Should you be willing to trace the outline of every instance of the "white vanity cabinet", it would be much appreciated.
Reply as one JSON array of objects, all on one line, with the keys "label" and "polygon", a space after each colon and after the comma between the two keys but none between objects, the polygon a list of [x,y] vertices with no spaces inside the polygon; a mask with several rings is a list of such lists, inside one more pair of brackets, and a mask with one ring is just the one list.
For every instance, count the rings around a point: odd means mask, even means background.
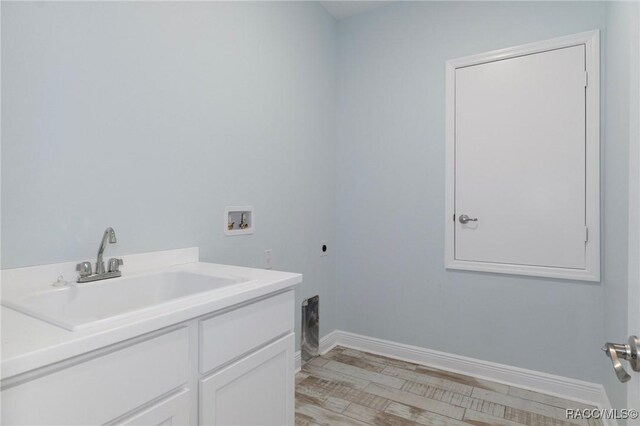
[{"label": "white vanity cabinet", "polygon": [[122,425],[294,425],[294,291],[289,290],[241,303],[69,359],[4,379],[2,383],[2,425],[8,425],[81,425],[99,424]]}]

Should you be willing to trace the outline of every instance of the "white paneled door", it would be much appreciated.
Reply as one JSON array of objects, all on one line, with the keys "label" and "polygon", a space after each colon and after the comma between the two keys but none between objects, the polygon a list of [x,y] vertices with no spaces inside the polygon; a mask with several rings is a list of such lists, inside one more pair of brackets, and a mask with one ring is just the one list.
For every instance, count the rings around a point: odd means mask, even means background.
[{"label": "white paneled door", "polygon": [[[590,237],[598,237],[597,225],[589,227],[589,205],[597,195],[597,162],[588,170],[590,151],[587,137],[589,122],[587,89],[596,73],[589,73],[587,65],[590,54],[586,43],[570,43],[566,46],[524,50],[520,53],[489,55],[489,59],[474,61],[472,56],[469,64],[457,64],[450,72],[448,83],[450,125],[449,144],[454,143],[448,155],[453,157],[452,173],[452,214],[447,217],[453,245],[448,255],[449,267],[538,275],[569,277],[573,271],[581,271],[585,279],[589,258],[587,249]],[[589,190],[589,172],[595,175],[596,187]],[[597,279],[595,271],[588,278]],[[596,133],[595,153],[598,146]],[[595,199],[595,216],[598,209]]]},{"label": "white paneled door", "polygon": [[456,259],[466,260],[576,268],[585,268],[585,56],[584,45],[566,48],[463,68],[456,70],[456,212],[479,220],[465,224],[456,221]]}]

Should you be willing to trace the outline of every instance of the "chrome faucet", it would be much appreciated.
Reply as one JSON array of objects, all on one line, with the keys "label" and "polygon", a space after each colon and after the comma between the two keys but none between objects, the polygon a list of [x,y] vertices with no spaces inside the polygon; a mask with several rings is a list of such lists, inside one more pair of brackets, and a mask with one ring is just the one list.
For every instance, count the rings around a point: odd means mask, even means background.
[{"label": "chrome faucet", "polygon": [[75,269],[79,272],[78,283],[88,282],[117,277],[121,277],[121,272],[119,268],[123,263],[123,259],[113,258],[109,259],[108,264],[108,269],[106,272],[103,258],[103,254],[106,247],[107,241],[112,244],[117,242],[115,231],[109,226],[105,231],[98,250],[97,257],[95,274],[92,274],[91,263],[87,261],[77,264]]}]

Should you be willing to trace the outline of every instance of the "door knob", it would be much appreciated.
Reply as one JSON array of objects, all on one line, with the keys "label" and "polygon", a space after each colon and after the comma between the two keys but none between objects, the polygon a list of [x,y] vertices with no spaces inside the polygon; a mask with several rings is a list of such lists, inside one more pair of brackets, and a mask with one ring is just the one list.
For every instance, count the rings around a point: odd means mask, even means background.
[{"label": "door knob", "polygon": [[611,360],[615,373],[619,380],[624,383],[628,381],[632,378],[625,370],[620,361],[620,358],[628,361],[631,367],[635,371],[640,371],[640,360],[638,357],[638,353],[640,350],[640,339],[635,336],[631,336],[626,344],[606,343],[602,349]]},{"label": "door knob", "polygon": [[460,216],[459,217],[459,222],[463,224],[465,224],[469,222],[475,222],[479,220],[476,218],[470,218],[468,215],[464,214]]}]

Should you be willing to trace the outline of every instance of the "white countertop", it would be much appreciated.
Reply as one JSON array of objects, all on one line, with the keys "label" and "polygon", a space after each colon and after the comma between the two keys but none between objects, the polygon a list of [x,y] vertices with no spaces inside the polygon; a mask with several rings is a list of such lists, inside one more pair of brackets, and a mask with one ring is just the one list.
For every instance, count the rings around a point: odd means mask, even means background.
[{"label": "white countertop", "polygon": [[[234,275],[249,278],[247,282],[235,284],[209,291],[196,299],[190,298],[187,302],[173,301],[166,310],[145,313],[103,325],[75,331],[70,331],[3,306],[1,310],[1,378],[4,379],[143,334],[256,298],[291,288],[302,281],[302,274],[199,262],[194,260],[190,252],[190,256],[182,257],[181,263],[153,270],[154,273],[172,270],[185,271],[208,275]],[[4,273],[10,271],[3,271],[3,295],[6,289],[10,295],[15,295],[17,284],[27,291],[34,291],[27,285],[14,282],[8,284],[7,280],[24,281],[20,274]],[[59,265],[57,270],[48,265],[48,286],[56,278],[51,276],[52,272],[61,270]],[[137,272],[144,271],[144,262],[134,262]],[[61,264],[63,270],[68,271],[69,264]],[[197,260],[197,249],[186,249],[194,251]],[[20,273],[30,268],[21,268]],[[168,252],[160,252],[166,257]],[[123,267],[123,275],[128,273]]]}]

